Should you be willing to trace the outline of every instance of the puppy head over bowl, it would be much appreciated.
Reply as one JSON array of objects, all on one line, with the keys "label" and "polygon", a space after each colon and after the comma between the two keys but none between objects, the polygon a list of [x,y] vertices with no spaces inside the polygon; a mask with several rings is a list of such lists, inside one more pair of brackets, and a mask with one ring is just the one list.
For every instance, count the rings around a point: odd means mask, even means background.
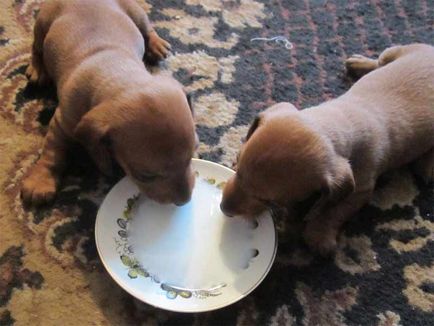
[{"label": "puppy head over bowl", "polygon": [[246,142],[241,149],[239,160],[237,165],[238,169],[236,175],[231,178],[224,190],[221,208],[228,215],[239,215],[254,216],[264,211],[267,207],[280,206],[284,207],[292,203],[301,201],[309,197],[313,192],[321,191],[326,197],[336,192],[334,188],[339,187],[341,179],[348,179],[343,177],[345,164],[333,150],[331,146],[318,136],[308,122],[304,121],[299,112],[293,108],[282,104],[272,107],[259,115],[255,120],[248,133]]},{"label": "puppy head over bowl", "polygon": [[120,165],[126,174],[131,177],[145,195],[154,200],[161,203],[173,203],[181,205],[189,201],[194,184],[194,178],[191,166],[191,160],[196,146],[196,136],[192,113],[187,97],[180,84],[168,77],[162,76],[154,76],[152,81],[147,85],[143,91],[131,91],[114,100],[104,102],[87,113],[82,119],[76,129],[75,135],[87,148],[96,163],[101,170],[109,174],[112,170],[111,158],[115,159]]}]

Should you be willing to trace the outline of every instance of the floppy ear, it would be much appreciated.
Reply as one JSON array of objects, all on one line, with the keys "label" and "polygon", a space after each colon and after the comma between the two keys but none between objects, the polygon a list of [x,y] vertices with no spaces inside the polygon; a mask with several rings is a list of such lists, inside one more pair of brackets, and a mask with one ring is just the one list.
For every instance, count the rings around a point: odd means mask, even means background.
[{"label": "floppy ear", "polygon": [[81,119],[74,130],[74,137],[85,147],[97,166],[105,175],[113,175],[113,168],[112,159],[110,151],[110,144],[111,142],[109,133],[110,129],[108,122],[109,121],[106,117],[108,108],[106,104],[100,104],[86,113]]},{"label": "floppy ear", "polygon": [[194,109],[192,103],[192,97],[193,97],[191,93],[186,93],[186,96],[188,104],[190,108],[190,110],[193,116],[194,116]]},{"label": "floppy ear", "polygon": [[[193,98],[192,94],[187,92],[184,90],[191,113],[194,119],[195,114],[192,102],[193,102],[192,99]],[[200,144],[199,138],[197,132],[195,132],[195,150],[196,148],[196,151]]]},{"label": "floppy ear", "polygon": [[254,120],[248,131],[246,136],[245,141],[247,141],[259,126],[260,122],[263,117],[266,118],[282,112],[287,112],[288,110],[297,112],[299,111],[295,106],[290,103],[286,102],[282,102],[274,105],[268,108],[264,111],[257,115]]},{"label": "floppy ear", "polygon": [[256,116],[253,122],[248,131],[246,136],[245,141],[249,140],[249,139],[258,127],[261,119],[261,116],[259,115],[257,116]]},{"label": "floppy ear", "polygon": [[351,167],[347,159],[341,158],[337,158],[335,165],[335,169],[332,175],[325,176],[324,185],[321,190],[321,195],[318,201],[313,206],[305,217],[305,220],[310,220],[321,214],[321,212],[343,200],[355,191],[355,182]]},{"label": "floppy ear", "polygon": [[350,165],[347,159],[339,158],[337,162],[335,173],[333,177],[328,179],[327,185],[328,199],[332,204],[341,201],[347,197],[354,192],[355,188],[355,182],[353,173]]},{"label": "floppy ear", "polygon": [[263,113],[282,112],[289,112],[287,111],[299,112],[299,111],[292,103],[288,102],[279,102],[263,112]]}]

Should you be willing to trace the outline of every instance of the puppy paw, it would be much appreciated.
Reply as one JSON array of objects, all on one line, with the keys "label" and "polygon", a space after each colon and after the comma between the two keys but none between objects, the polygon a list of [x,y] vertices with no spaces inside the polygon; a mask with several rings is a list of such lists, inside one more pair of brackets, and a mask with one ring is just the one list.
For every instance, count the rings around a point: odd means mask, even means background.
[{"label": "puppy paw", "polygon": [[373,59],[368,58],[364,56],[356,54],[354,54],[354,55],[347,59],[346,58],[345,65],[348,72],[349,73],[361,75],[362,75],[367,73],[378,68],[378,61]]},{"label": "puppy paw", "polygon": [[32,65],[34,64],[29,64],[26,70],[25,74],[28,79],[30,83],[39,85],[43,85],[47,83],[47,78],[45,74],[46,73],[40,72]]},{"label": "puppy paw", "polygon": [[31,174],[24,180],[22,185],[21,194],[23,200],[26,205],[39,205],[47,203],[51,201],[54,197],[56,193],[57,184],[57,180],[53,175],[50,170],[45,167],[36,165]]},{"label": "puppy paw", "polygon": [[319,254],[324,257],[331,256],[336,251],[337,245],[337,239],[336,241],[337,236],[336,232],[328,231],[324,230],[310,229],[309,228],[305,230],[303,237],[306,243],[311,250]]},{"label": "puppy paw", "polygon": [[160,60],[161,60],[167,57],[170,51],[171,47],[171,45],[166,41],[160,37],[159,36],[155,31],[152,31],[149,35],[148,47],[147,51],[149,51],[148,56],[155,59]]}]

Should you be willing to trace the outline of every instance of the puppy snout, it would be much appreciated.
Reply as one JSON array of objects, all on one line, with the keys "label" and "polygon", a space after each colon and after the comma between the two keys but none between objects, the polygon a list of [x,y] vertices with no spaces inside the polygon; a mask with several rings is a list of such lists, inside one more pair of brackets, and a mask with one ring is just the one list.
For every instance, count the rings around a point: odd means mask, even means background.
[{"label": "puppy snout", "polygon": [[174,201],[175,205],[180,206],[184,205],[185,204],[191,200],[192,192],[194,186],[195,180],[193,174],[189,174],[186,178],[182,178],[184,179],[178,181],[175,186],[175,197],[176,197]]},{"label": "puppy snout", "polygon": [[184,205],[190,201],[190,198],[189,198],[185,200],[181,200],[175,201],[175,205],[179,207],[179,206],[183,206]]},{"label": "puppy snout", "polygon": [[228,217],[234,217],[234,214],[231,213],[230,210],[228,210],[225,206],[223,202],[220,203],[220,208],[223,213]]},{"label": "puppy snout", "polygon": [[238,197],[234,195],[237,193],[237,188],[236,190],[235,185],[234,178],[231,178],[227,183],[224,189],[223,190],[222,199],[220,204],[220,208],[221,210],[226,216],[231,217],[235,216],[238,213],[236,208],[239,206],[239,202]]},{"label": "puppy snout", "polygon": [[191,192],[188,188],[188,190],[183,192],[175,201],[174,199],[174,204],[177,206],[182,206],[189,202],[191,199]]},{"label": "puppy snout", "polygon": [[170,204],[172,202],[169,198],[165,197],[154,196],[152,195],[148,195],[148,198],[158,203],[163,205]]},{"label": "puppy snout", "polygon": [[220,204],[220,208],[223,213],[228,217],[233,217],[238,214],[237,213],[234,208],[235,208],[234,202],[233,204],[232,201],[224,197],[221,202]]}]

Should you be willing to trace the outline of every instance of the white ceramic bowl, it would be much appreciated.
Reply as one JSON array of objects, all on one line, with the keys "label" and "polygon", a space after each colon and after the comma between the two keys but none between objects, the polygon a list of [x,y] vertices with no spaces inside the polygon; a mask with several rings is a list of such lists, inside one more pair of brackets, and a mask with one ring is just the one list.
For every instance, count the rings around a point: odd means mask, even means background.
[{"label": "white ceramic bowl", "polygon": [[268,212],[254,219],[228,218],[220,211],[221,192],[225,182],[234,174],[232,170],[212,162],[194,159],[193,167],[196,172],[196,182],[191,201],[182,207],[171,205],[160,205],[139,195],[138,187],[127,177],[116,184],[106,197],[99,210],[96,221],[95,233],[97,248],[102,261],[108,272],[119,285],[136,298],[153,306],[168,310],[182,312],[200,312],[218,309],[238,301],[254,290],[265,277],[272,265],[277,247],[277,240],[273,220]]}]

